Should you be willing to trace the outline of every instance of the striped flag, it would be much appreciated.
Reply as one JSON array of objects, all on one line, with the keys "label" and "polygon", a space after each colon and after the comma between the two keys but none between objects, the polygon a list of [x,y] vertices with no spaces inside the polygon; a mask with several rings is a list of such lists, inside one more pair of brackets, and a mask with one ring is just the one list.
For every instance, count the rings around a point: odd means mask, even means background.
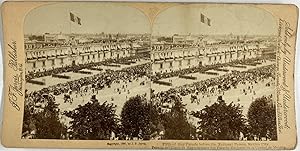
[{"label": "striped flag", "polygon": [[75,15],[74,14],[70,12],[70,20],[74,22],[75,22]]},{"label": "striped flag", "polygon": [[80,26],[81,24],[81,18],[77,17],[77,22]]},{"label": "striped flag", "polygon": [[201,13],[200,16],[200,21],[203,23],[209,25],[207,26],[211,26],[211,19],[205,16],[205,15]]},{"label": "striped flag", "polygon": [[71,11],[70,13],[70,20],[73,22],[77,23],[78,25],[82,25],[81,22],[81,17],[80,19],[77,15],[76,17]]}]

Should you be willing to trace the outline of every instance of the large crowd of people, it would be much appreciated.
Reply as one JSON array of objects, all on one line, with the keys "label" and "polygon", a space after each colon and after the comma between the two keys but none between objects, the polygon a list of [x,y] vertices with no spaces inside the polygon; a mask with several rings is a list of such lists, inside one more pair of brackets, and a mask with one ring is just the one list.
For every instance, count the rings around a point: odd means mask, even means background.
[{"label": "large crowd of people", "polygon": [[[225,66],[227,66],[230,64],[224,64],[214,65],[202,67],[198,67],[190,68],[169,73],[158,74],[150,76],[151,63],[146,63],[140,65],[128,67],[123,69],[114,71],[115,70],[106,69],[105,71],[95,75],[88,77],[81,78],[77,80],[66,82],[68,83],[62,83],[39,90],[40,91],[27,92],[25,97],[26,103],[31,102],[43,102],[43,97],[47,95],[55,95],[68,94],[64,96],[67,96],[72,93],[83,94],[89,90],[87,89],[96,90],[100,90],[105,87],[109,87],[113,83],[118,83],[122,82],[126,83],[137,79],[145,76],[151,78],[151,80],[158,80],[164,78],[172,77],[191,73],[202,72],[213,69],[218,69]],[[184,96],[191,94],[206,94],[208,95],[213,92],[219,91],[225,91],[231,88],[235,88],[238,84],[245,83],[245,81],[248,81],[256,83],[261,80],[270,77],[274,78],[274,71],[275,65],[266,66],[245,71],[241,72],[237,71],[233,71],[227,74],[213,78],[184,85],[164,91],[158,92],[154,92],[151,97],[154,102],[164,103],[166,102],[170,103],[168,97],[169,95],[174,94]],[[71,70],[78,70],[86,68],[91,68],[97,65],[94,63],[86,65],[80,65],[62,69],[57,69],[49,71],[44,73],[46,75],[35,75],[32,77],[44,76],[50,74],[54,74]],[[117,60],[109,60],[99,63],[102,65],[115,63],[116,64],[123,64],[134,63],[135,57],[130,57]],[[258,60],[254,59],[241,62],[236,62],[242,64],[251,64],[258,63]]]},{"label": "large crowd of people", "polygon": [[151,100],[161,105],[165,103],[171,103],[172,99],[167,99],[174,95],[184,96],[188,95],[193,94],[197,95],[200,94],[209,96],[210,95],[216,92],[217,92],[221,93],[230,89],[233,89],[237,87],[237,85],[241,84],[245,85],[247,81],[251,86],[252,84],[250,83],[257,83],[269,78],[275,80],[275,63],[270,65],[256,68],[245,71],[233,71],[230,73],[224,75],[209,79],[201,81],[172,88],[166,91],[156,92],[152,89]]},{"label": "large crowd of people", "polygon": [[99,90],[105,87],[110,87],[111,83],[129,82],[145,76],[148,76],[149,73],[150,63],[147,63],[139,65],[125,68],[115,71],[109,69],[104,72],[88,77],[85,77],[74,81],[70,81],[66,83],[62,83],[42,89],[38,91],[28,92],[26,92],[25,98],[25,102],[28,103],[43,103],[45,99],[44,98],[45,96],[52,95],[56,96],[62,94],[78,93],[79,94],[85,93],[89,90],[86,88],[93,88],[93,90]]},{"label": "large crowd of people", "polygon": [[122,64],[127,65],[133,63],[142,58],[139,56],[129,56],[131,57],[127,57],[115,59],[108,59],[104,61],[98,62],[92,62],[84,64],[80,64],[64,66],[47,70],[46,69],[42,71],[28,72],[25,76],[26,81],[28,81],[32,79],[41,77],[48,76],[61,73],[74,71],[97,66],[110,64],[114,63],[115,64]]},{"label": "large crowd of people", "polygon": [[189,74],[191,73],[204,72],[209,70],[223,68],[221,67],[228,66],[237,64],[254,65],[258,64],[261,59],[262,61],[262,58],[252,58],[254,59],[241,60],[237,60],[230,62],[226,63],[218,64],[203,66],[197,66],[180,70],[173,71],[169,72],[159,73],[159,72],[154,75],[151,76],[151,79],[154,81],[166,78],[168,78],[183,75]]},{"label": "large crowd of people", "polygon": [[[157,73],[155,76],[150,74],[151,63],[146,63],[128,67],[117,70],[106,69],[97,74],[64,83],[62,83],[55,85],[36,91],[28,92],[26,89],[25,98],[25,105],[29,107],[30,111],[35,113],[43,110],[43,107],[47,105],[47,100],[52,99],[59,95],[64,95],[64,101],[68,100],[72,103],[70,96],[72,94],[81,95],[85,95],[90,91],[97,91],[107,87],[110,88],[113,83],[122,85],[124,87],[116,88],[115,92],[118,93],[124,92],[129,93],[129,90],[126,89],[127,83],[138,80],[139,78],[148,77],[152,80],[156,80],[199,72],[202,73],[209,70],[216,69],[220,69],[227,66],[240,64],[245,65],[255,65],[260,64],[262,60],[251,59],[251,60],[233,62],[235,63],[220,64],[208,66],[204,66],[185,69],[168,73]],[[189,95],[196,98],[200,96],[202,97],[211,95],[217,92],[219,94],[229,90],[234,89],[239,85],[249,85],[249,90],[254,91],[250,86],[255,83],[258,83],[264,80],[269,79],[275,80],[275,64],[259,67],[243,71],[236,71],[234,70],[223,75],[200,81],[171,88],[166,91],[161,91],[157,92],[151,89],[151,101],[160,109],[168,112],[174,103],[174,97],[178,97],[182,98],[185,96]],[[121,64],[126,65],[137,62],[139,58],[133,57],[115,60],[117,59],[113,59],[98,63],[92,63],[84,65],[78,65],[56,69],[49,71],[31,74],[27,75],[27,80],[38,77],[56,74],[63,72],[74,71],[78,71],[82,69],[94,68],[100,65]]]},{"label": "large crowd of people", "polygon": [[[227,70],[223,67],[232,66],[255,66],[265,61],[263,60],[254,59],[250,60],[238,61],[225,64],[220,64],[208,66],[200,66],[167,73],[158,73],[152,76],[150,72],[151,66],[150,62],[127,67],[123,68],[119,68],[119,70],[103,69],[97,74],[64,83],[60,83],[56,85],[51,86],[35,91],[30,92],[26,90],[25,97],[25,105],[33,115],[43,111],[49,100],[54,100],[57,96],[62,95],[65,103],[68,101],[72,104],[72,93],[79,96],[86,95],[95,94],[94,91],[98,91],[105,88],[114,88],[114,84],[118,84],[119,87],[113,91],[117,94],[126,93],[126,99],[131,90],[127,88],[127,84],[133,81],[139,81],[140,78],[151,78],[151,80],[158,80],[171,77],[182,76],[192,73],[204,73],[209,70],[213,70],[226,72],[226,74],[200,81],[171,88],[165,91],[156,91],[151,89],[151,102],[156,106],[160,113],[170,112],[175,105],[175,100],[181,100],[185,97],[191,96],[191,103],[198,102],[192,100],[199,100],[196,98],[209,97],[216,93],[221,94],[232,89],[236,89],[239,85],[243,85],[248,88],[241,93],[245,94],[249,92],[254,93],[253,84],[261,82],[265,80],[270,81],[275,81],[275,64],[258,67],[252,69],[240,71],[234,70]],[[132,58],[113,59],[98,63],[92,63],[85,65],[79,65],[56,69],[39,74],[36,74],[27,79],[56,74],[71,71],[78,71],[85,69],[96,70],[98,66],[113,65],[129,65],[139,61],[139,58],[131,57]],[[68,123],[66,119],[62,118],[63,123]],[[188,108],[184,108],[185,112]],[[269,86],[268,81],[266,86]],[[61,118],[63,114],[59,116]]]}]

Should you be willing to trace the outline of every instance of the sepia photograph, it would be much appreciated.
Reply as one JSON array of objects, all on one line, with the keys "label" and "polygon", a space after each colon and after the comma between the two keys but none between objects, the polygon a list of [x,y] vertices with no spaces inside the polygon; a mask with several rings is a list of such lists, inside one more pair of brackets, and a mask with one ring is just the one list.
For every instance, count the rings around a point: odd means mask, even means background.
[{"label": "sepia photograph", "polygon": [[206,140],[243,140],[266,141],[277,140],[276,119],[275,80],[276,40],[277,24],[272,15],[263,10],[249,6],[231,5],[204,8],[198,5],[183,5],[169,8],[158,15],[154,24],[151,42],[151,59],[152,63],[151,74],[151,102],[158,108],[159,120],[163,125],[161,139],[178,139],[183,140],[187,139]]},{"label": "sepia photograph", "polygon": [[[32,11],[26,18],[24,29],[25,33],[26,67],[26,90],[23,125],[22,138],[55,139],[131,139],[139,134],[141,139],[140,133],[148,123],[143,115],[135,115],[141,117],[131,117],[133,112],[144,112],[145,116],[150,113],[141,106],[144,100],[150,100],[150,82],[149,75],[151,63],[150,56],[150,24],[139,10],[124,5],[99,3],[79,5],[75,4],[63,4],[44,6]],[[130,128],[130,126],[137,126],[141,129]],[[41,23],[41,18],[46,19]],[[132,103],[137,103],[135,107]]]},{"label": "sepia photograph", "polygon": [[25,17],[24,24],[25,74],[25,87],[24,106],[21,139],[96,140],[199,140],[278,141],[276,110],[276,57],[278,38],[278,21],[272,14],[265,10],[251,5],[239,5],[235,4],[221,5],[181,4],[160,9],[152,9],[152,18],[147,15],[140,9],[131,4],[117,3],[59,3],[40,6],[30,11]]}]

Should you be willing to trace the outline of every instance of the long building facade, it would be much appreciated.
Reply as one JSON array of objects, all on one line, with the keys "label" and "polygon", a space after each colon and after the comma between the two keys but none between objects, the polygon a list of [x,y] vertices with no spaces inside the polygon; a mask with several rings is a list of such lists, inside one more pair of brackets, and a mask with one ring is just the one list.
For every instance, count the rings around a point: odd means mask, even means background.
[{"label": "long building facade", "polygon": [[265,49],[272,49],[262,44],[256,43],[248,43],[246,44],[213,44],[207,45],[185,44],[153,44],[151,49],[152,71],[153,74],[157,73],[170,72],[183,69],[192,67],[209,65],[225,63],[231,62],[236,60],[240,60],[252,58],[260,57]]},{"label": "long building facade", "polygon": [[39,71],[39,72],[66,66],[85,64],[87,63],[104,61],[108,59],[114,59],[132,56],[134,56],[136,52],[141,46],[135,43],[100,43],[78,44],[60,44],[48,42],[28,42],[24,45],[26,52],[26,73],[31,72]]}]

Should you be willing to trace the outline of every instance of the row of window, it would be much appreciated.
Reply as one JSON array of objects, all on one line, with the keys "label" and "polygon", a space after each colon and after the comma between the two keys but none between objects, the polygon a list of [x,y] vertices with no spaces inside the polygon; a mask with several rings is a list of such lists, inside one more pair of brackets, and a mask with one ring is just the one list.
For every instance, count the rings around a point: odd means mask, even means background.
[{"label": "row of window", "polygon": [[[124,55],[126,55],[126,52],[121,53]],[[100,59],[100,54],[98,52],[98,56]],[[103,53],[105,59],[105,54],[107,53]],[[113,55],[113,52],[111,52],[111,55]],[[94,54],[93,57],[94,58],[95,58]],[[28,58],[26,59],[30,59],[32,58]],[[119,54],[118,53],[118,55],[119,55]],[[89,56],[88,57],[89,59]]]},{"label": "row of window", "polygon": [[[214,61],[218,60],[217,59],[217,56],[212,57],[209,57],[209,61],[212,61],[212,58],[214,58]],[[238,53],[237,56],[238,58],[242,55]],[[234,58],[233,57],[231,53],[230,55],[230,59]],[[222,58],[222,56],[220,56],[218,57],[220,61]],[[225,59],[227,59],[227,55],[224,55]],[[247,55],[243,55],[244,59],[246,56]],[[252,55],[251,51],[250,53],[250,57]]]},{"label": "row of window", "polygon": [[[43,61],[42,62],[42,67],[46,67],[46,60],[45,60]],[[55,66],[55,60],[53,60],[55,59],[51,60],[51,65],[54,66]],[[60,63],[61,65],[64,64],[64,61],[62,57],[60,60]],[[33,68],[36,68],[36,62],[33,62]],[[107,57],[106,56],[104,52],[103,54],[103,58]],[[87,59],[89,60],[90,59],[90,55],[89,54]],[[95,55],[92,55],[92,58],[95,59]],[[82,56],[82,61],[84,61],[84,56]],[[100,54],[98,54],[98,58],[100,58]],[[125,51],[123,54],[125,55]],[[119,58],[119,53],[118,56]]]},{"label": "row of window", "polygon": [[[187,61],[187,65],[190,65],[191,64],[191,60],[189,58]],[[170,68],[174,67],[173,66],[173,62],[170,62],[169,65]],[[163,69],[163,63],[160,63],[160,69]],[[182,66],[182,60],[179,61],[179,66]]]},{"label": "row of window", "polygon": [[[27,52],[27,56],[30,57],[40,57],[52,55],[52,56],[63,55],[67,55],[69,54],[68,50],[54,50],[56,51],[46,52],[48,51],[33,52]],[[72,51],[72,54],[76,54],[76,52],[74,51]],[[125,53],[127,52],[123,51],[123,55],[127,54]],[[91,49],[88,47],[84,48],[87,49]],[[83,53],[82,51],[81,53]]]},{"label": "row of window", "polygon": [[[104,54],[103,52],[103,58],[107,57],[106,56],[105,52]],[[95,59],[95,55],[92,55],[92,59]],[[88,57],[87,59],[89,60],[90,59],[90,55],[86,56]],[[84,58],[85,56],[82,56],[82,61],[84,61]],[[100,54],[98,54],[98,58],[100,58]]]},{"label": "row of window", "polygon": [[68,46],[68,44],[26,44],[24,45],[25,49],[35,49],[50,48],[54,48],[59,47]]},{"label": "row of window", "polygon": [[[46,61],[44,61],[46,60],[42,61],[42,67],[46,67]],[[60,60],[60,63],[61,65],[64,64],[64,61],[62,57]],[[54,66],[55,66],[55,60],[51,60],[51,65]],[[36,62],[33,62],[33,68],[36,68]]]},{"label": "row of window", "polygon": [[[215,61],[217,60],[217,56],[212,57],[209,57],[209,62],[213,60],[211,59],[214,58],[214,62]],[[223,59],[222,58],[222,56],[219,56],[219,60]],[[232,58],[232,54],[230,54],[230,58]],[[227,57],[227,55],[225,55],[225,60]]]},{"label": "row of window", "polygon": [[[155,53],[154,56],[172,56],[176,55],[172,52],[164,52],[160,53]],[[190,53],[192,52],[187,52],[187,53],[182,52],[181,54],[184,55],[197,55],[195,54]],[[177,52],[177,54],[178,54],[178,53]]]}]

